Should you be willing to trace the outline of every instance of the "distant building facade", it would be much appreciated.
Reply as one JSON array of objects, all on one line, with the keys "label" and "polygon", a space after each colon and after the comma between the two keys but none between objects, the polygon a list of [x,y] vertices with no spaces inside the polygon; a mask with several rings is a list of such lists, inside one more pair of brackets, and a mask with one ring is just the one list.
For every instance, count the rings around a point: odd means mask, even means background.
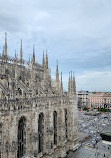
[{"label": "distant building facade", "polygon": [[84,107],[99,108],[97,107],[101,108],[104,108],[111,109],[111,93],[109,92],[91,92],[80,90],[82,91],[78,91],[77,93],[78,99],[78,107]]},{"label": "distant building facade", "polygon": [[111,105],[111,93],[106,92],[108,93],[102,92],[91,92],[93,93],[89,93],[88,98],[89,105],[92,107],[96,108],[100,107],[98,108],[106,108],[110,109]]},{"label": "distant building facade", "polygon": [[88,91],[84,91],[82,90],[77,92],[78,98],[78,106],[80,107],[84,107],[88,106],[88,96],[89,92]]},{"label": "distant building facade", "polygon": [[48,57],[46,51],[46,59],[43,51],[43,59],[41,65],[35,61],[35,52],[34,47],[32,58],[27,61],[23,60],[22,42],[21,40],[20,56],[19,60],[16,52],[14,57],[9,57],[7,54],[7,36],[5,36],[5,44],[3,52],[0,56],[0,158],[21,158],[26,155],[30,155],[37,158],[43,157],[46,158],[54,158],[65,157],[67,150],[75,150],[77,146],[78,140],[78,124],[77,101],[75,81],[75,77],[69,74],[68,92],[64,94],[63,88],[62,77],[61,73],[61,80],[59,80],[59,76],[58,63],[56,70],[56,80],[52,81],[49,67],[48,66]]}]

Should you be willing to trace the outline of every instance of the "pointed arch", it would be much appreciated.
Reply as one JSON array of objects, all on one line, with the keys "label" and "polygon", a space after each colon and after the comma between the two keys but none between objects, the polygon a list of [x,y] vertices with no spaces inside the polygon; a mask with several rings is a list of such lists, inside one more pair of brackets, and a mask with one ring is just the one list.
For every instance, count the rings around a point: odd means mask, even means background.
[{"label": "pointed arch", "polygon": [[23,155],[24,157],[24,155],[26,151],[25,152],[26,148],[26,119],[24,116],[20,118],[18,122],[18,145],[17,158],[21,158]]},{"label": "pointed arch", "polygon": [[44,114],[42,113],[39,114],[38,125],[38,153],[42,152],[43,151],[44,141]]}]

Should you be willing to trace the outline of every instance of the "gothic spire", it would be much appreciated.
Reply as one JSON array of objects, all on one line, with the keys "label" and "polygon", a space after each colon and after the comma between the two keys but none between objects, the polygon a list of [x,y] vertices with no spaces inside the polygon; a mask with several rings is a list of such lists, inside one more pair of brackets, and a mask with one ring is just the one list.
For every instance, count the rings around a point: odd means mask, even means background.
[{"label": "gothic spire", "polygon": [[33,47],[33,61],[35,64],[35,53],[34,44]]},{"label": "gothic spire", "polygon": [[5,56],[7,56],[7,33],[5,33]]},{"label": "gothic spire", "polygon": [[17,65],[17,58],[16,49],[15,52],[15,62]]},{"label": "gothic spire", "polygon": [[15,52],[15,60],[17,58],[16,53],[16,49]]},{"label": "gothic spire", "polygon": [[30,53],[29,55],[29,64],[30,62]]},{"label": "gothic spire", "polygon": [[44,53],[44,49],[43,51],[43,57],[42,62],[43,68],[45,66],[45,62]]},{"label": "gothic spire", "polygon": [[76,92],[76,86],[74,73],[73,71],[73,92]]},{"label": "gothic spire", "polygon": [[56,82],[59,82],[59,74],[58,65],[58,61],[57,61],[56,74]]},{"label": "gothic spire", "polygon": [[22,48],[22,40],[21,38],[21,42],[20,55],[20,64],[22,64],[22,59],[23,55]]},{"label": "gothic spire", "polygon": [[47,49],[46,52],[46,69],[48,69],[48,60]]},{"label": "gothic spire", "polygon": [[33,63],[33,57],[31,53],[31,63]]},{"label": "gothic spire", "polygon": [[62,71],[61,73],[61,89],[63,92],[63,87],[62,76]]},{"label": "gothic spire", "polygon": [[4,56],[4,45],[3,47],[3,51],[2,55]]},{"label": "gothic spire", "polygon": [[70,71],[69,73],[69,77],[68,88],[68,93],[70,93],[70,81],[71,83],[70,78]]},{"label": "gothic spire", "polygon": [[70,88],[72,94],[72,87],[73,89],[72,85],[73,87],[72,75],[72,70],[71,73],[71,79],[70,86],[71,90]]}]

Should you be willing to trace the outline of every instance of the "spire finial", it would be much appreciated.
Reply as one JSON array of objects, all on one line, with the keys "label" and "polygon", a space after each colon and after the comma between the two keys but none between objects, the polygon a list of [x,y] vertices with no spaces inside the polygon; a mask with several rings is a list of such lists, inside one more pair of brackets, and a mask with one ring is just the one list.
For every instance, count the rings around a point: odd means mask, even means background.
[{"label": "spire finial", "polygon": [[20,55],[20,64],[22,64],[22,59],[23,55],[22,48],[22,40],[21,38],[21,42]]},{"label": "spire finial", "polygon": [[17,58],[16,49],[15,52],[15,64],[17,64]]},{"label": "spire finial", "polygon": [[46,50],[46,69],[48,69],[48,60],[47,49]]},{"label": "spire finial", "polygon": [[57,62],[57,71],[59,71],[58,68],[58,59]]},{"label": "spire finial", "polygon": [[16,53],[16,49],[15,52],[15,60],[17,58]]},{"label": "spire finial", "polygon": [[3,47],[3,51],[2,55],[4,56],[4,45]]},{"label": "spire finial", "polygon": [[29,64],[30,62],[30,53],[29,55]]},{"label": "spire finial", "polygon": [[59,72],[58,65],[58,61],[57,59],[57,63],[56,72],[56,82],[59,82]]},{"label": "spire finial", "polygon": [[43,51],[43,57],[42,62],[43,68],[45,66],[45,62],[44,53],[44,49]]},{"label": "spire finial", "polygon": [[76,92],[76,86],[74,73],[73,71],[73,92]]},{"label": "spire finial", "polygon": [[72,70],[71,72],[71,83],[72,81]]},{"label": "spire finial", "polygon": [[69,77],[68,88],[68,93],[70,94],[71,87],[70,86],[70,81],[71,83],[70,78],[70,71],[69,73]]},{"label": "spire finial", "polygon": [[72,70],[71,73],[71,83],[70,84],[71,92],[72,94],[73,87],[73,83],[72,74]]},{"label": "spire finial", "polygon": [[62,76],[62,71],[61,73],[61,89],[63,92],[63,87]]},{"label": "spire finial", "polygon": [[35,52],[34,43],[33,46],[33,61],[35,64]]},{"label": "spire finial", "polygon": [[7,33],[5,31],[5,56],[7,56]]}]

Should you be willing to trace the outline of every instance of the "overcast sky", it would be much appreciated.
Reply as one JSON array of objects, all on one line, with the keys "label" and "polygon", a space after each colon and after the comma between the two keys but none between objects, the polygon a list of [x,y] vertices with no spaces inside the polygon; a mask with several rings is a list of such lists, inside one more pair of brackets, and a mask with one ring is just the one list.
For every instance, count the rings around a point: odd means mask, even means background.
[{"label": "overcast sky", "polygon": [[68,78],[68,74],[71,70],[75,72],[76,82],[77,86],[77,90],[102,91],[111,91],[111,0],[55,0],[57,1],[49,0],[0,0],[0,53],[2,53],[2,49],[4,44],[4,35],[6,31],[8,35],[8,55],[14,56],[15,48],[19,57],[20,47],[20,41],[22,37],[23,43],[23,55],[24,59],[28,60],[29,56],[32,52],[33,44],[35,44],[36,59],[40,64],[42,60],[42,55],[43,49],[48,51],[49,65],[53,79],[55,79],[56,62],[58,59],[59,65],[59,72],[63,71],[63,80],[64,88],[67,89]]}]

